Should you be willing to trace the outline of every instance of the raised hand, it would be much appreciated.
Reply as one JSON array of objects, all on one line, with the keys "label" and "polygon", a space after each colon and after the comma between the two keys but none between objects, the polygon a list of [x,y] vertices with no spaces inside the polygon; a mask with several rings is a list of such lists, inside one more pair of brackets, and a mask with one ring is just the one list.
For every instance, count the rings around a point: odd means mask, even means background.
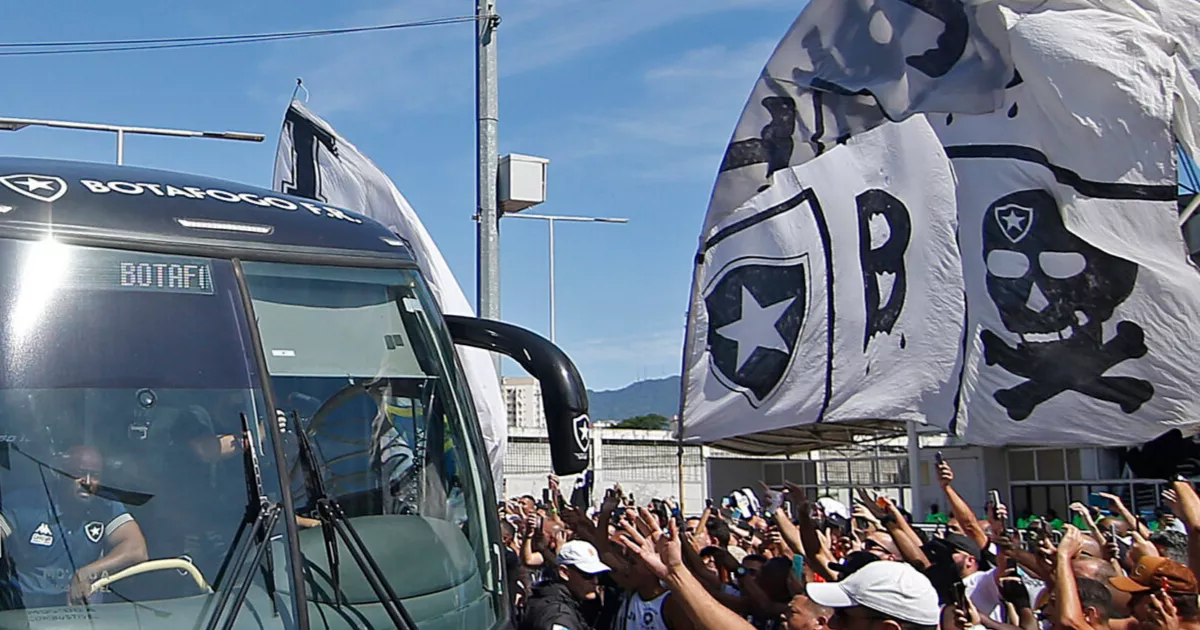
[{"label": "raised hand", "polygon": [[1165,503],[1173,513],[1178,513],[1179,500],[1178,495],[1174,489],[1167,488],[1169,489],[1164,490],[1162,494],[1162,498]]},{"label": "raised hand", "polygon": [[[889,508],[882,507],[879,502],[886,502],[890,507],[891,503],[887,496],[873,497],[863,488],[856,489],[862,507],[869,511],[872,520],[878,522],[888,515]],[[856,512],[855,516],[859,516]]]},{"label": "raised hand", "polygon": [[616,509],[620,504],[622,500],[622,493],[619,483],[612,488],[606,490],[604,498],[601,507],[601,511],[610,513]]},{"label": "raised hand", "polygon": [[1025,608],[1030,608],[1031,601],[1028,589],[1019,576],[1013,575],[1009,575],[999,579],[999,591],[1004,601],[1011,603],[1018,609]]},{"label": "raised hand", "polygon": [[670,520],[668,532],[664,534],[658,526],[657,519],[644,508],[640,508],[638,519],[653,530],[649,536],[642,534],[639,528],[626,523],[623,532],[613,536],[612,540],[628,549],[657,577],[664,580],[668,578],[671,571],[683,566],[682,549],[677,525],[674,519]]},{"label": "raised hand", "polygon": [[1082,535],[1079,529],[1069,524],[1065,526],[1065,533],[1057,548],[1058,562],[1069,561],[1078,556],[1082,549],[1083,544]]},{"label": "raised hand", "polygon": [[1109,502],[1114,509],[1118,511],[1124,511],[1125,507],[1120,497],[1111,493],[1099,492],[1097,495],[1109,501]]},{"label": "raised hand", "polygon": [[1147,605],[1147,610],[1150,622],[1148,626],[1157,630],[1179,630],[1181,624],[1177,609],[1171,596],[1161,591],[1151,595]]},{"label": "raised hand", "polygon": [[953,470],[947,462],[943,460],[941,463],[937,464],[937,469],[938,481],[941,487],[944,488],[951,486],[953,482],[954,476]]}]

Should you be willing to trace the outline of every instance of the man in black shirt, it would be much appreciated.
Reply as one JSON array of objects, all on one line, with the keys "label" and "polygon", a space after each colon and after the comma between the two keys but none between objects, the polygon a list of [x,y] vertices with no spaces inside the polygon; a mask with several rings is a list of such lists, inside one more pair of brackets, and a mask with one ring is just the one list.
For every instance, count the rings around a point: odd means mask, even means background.
[{"label": "man in black shirt", "polygon": [[519,630],[592,630],[582,611],[582,605],[597,599],[599,595],[599,576],[611,569],[601,561],[594,546],[585,541],[573,540],[561,546],[556,557],[557,568],[554,578],[536,585],[526,607]]}]

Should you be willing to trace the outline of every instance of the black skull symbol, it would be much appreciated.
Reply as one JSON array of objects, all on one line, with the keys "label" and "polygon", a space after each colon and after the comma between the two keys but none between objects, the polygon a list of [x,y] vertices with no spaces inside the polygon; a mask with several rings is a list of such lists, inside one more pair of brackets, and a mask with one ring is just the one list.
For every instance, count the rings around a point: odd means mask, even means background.
[{"label": "black skull symbol", "polygon": [[986,286],[1006,328],[1020,335],[1021,341],[1014,349],[988,329],[981,333],[987,364],[998,364],[1009,372],[1030,379],[1019,386],[994,393],[1013,419],[1025,419],[1038,404],[1068,389],[1096,398],[1118,403],[1126,413],[1132,413],[1153,395],[1152,384],[1139,379],[1103,376],[1104,372],[1119,362],[1146,354],[1142,327],[1130,322],[1118,322],[1116,337],[1104,344],[1102,324],[1113,316],[1115,308],[1131,295],[1138,274],[1137,264],[1102,251],[1067,230],[1053,196],[1039,189],[1011,193],[990,205],[983,219],[983,245],[987,271]]},{"label": "black skull symbol", "polygon": [[1116,306],[1128,298],[1135,284],[1138,269],[1136,264],[1101,251],[1066,229],[1054,198],[1042,189],[1013,192],[990,205],[984,220],[983,242],[987,271],[987,289],[998,309],[1004,326],[1028,342],[1046,342],[1069,338],[1075,334],[1083,334],[1099,340],[1101,323],[1111,317]]}]

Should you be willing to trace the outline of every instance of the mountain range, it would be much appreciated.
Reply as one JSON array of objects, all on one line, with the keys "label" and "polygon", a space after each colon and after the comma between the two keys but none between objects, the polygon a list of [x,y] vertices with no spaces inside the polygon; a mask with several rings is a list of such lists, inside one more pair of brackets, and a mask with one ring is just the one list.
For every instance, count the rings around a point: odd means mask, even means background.
[{"label": "mountain range", "polygon": [[641,415],[657,414],[670,418],[678,414],[680,391],[680,376],[671,376],[664,378],[638,381],[620,389],[599,391],[588,390],[589,408],[590,416],[594,421],[621,420]]}]

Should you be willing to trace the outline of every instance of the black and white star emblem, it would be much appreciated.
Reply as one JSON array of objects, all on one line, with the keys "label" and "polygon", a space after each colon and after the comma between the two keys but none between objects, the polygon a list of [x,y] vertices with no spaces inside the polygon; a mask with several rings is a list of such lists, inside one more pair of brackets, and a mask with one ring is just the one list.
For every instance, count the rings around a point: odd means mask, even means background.
[{"label": "black and white star emblem", "polygon": [[97,543],[102,539],[104,531],[104,524],[97,521],[92,521],[85,525],[85,533],[89,541],[93,543]]},{"label": "black and white star emblem", "polygon": [[1033,208],[1012,204],[1005,204],[995,208],[994,216],[1006,238],[1013,243],[1017,243],[1027,236],[1032,226]]},{"label": "black and white star emblem", "polygon": [[585,414],[578,417],[574,420],[574,435],[577,445],[581,451],[587,452],[590,447],[591,437],[591,423],[588,415]]},{"label": "black and white star emblem", "polygon": [[733,262],[719,273],[705,294],[709,324],[707,338],[715,375],[728,387],[745,393],[753,406],[757,406],[769,398],[788,371],[804,321],[809,301],[809,260],[807,254],[789,259],[745,258]]},{"label": "black and white star emblem", "polygon": [[60,177],[29,174],[13,174],[0,177],[0,184],[24,196],[40,201],[51,203],[61,198],[67,192],[67,183]]}]

